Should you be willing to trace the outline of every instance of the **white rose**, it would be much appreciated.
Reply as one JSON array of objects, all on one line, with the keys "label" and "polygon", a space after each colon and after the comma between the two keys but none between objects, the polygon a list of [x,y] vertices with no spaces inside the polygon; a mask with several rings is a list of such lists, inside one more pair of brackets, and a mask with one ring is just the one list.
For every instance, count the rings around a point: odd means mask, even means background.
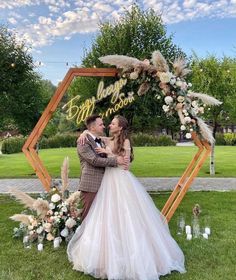
[{"label": "white rose", "polygon": [[55,203],[60,201],[61,200],[61,196],[58,194],[53,194],[51,198],[51,201]]},{"label": "white rose", "polygon": [[186,130],[186,126],[185,125],[181,125],[180,129],[183,131]]},{"label": "white rose", "polygon": [[192,87],[192,83],[188,83],[188,87]]},{"label": "white rose", "polygon": [[164,111],[164,112],[168,112],[169,110],[169,106],[165,105],[162,106],[162,107]]},{"label": "white rose", "polygon": [[193,107],[197,107],[197,102],[196,101],[192,101],[192,103],[191,103]]},{"label": "white rose", "polygon": [[182,96],[178,96],[177,100],[179,101],[177,102],[182,102],[186,99]]},{"label": "white rose", "polygon": [[72,228],[76,225],[76,221],[72,218],[69,218],[65,223],[65,224],[68,228]]},{"label": "white rose", "polygon": [[43,231],[44,230],[42,226],[41,225],[38,229],[37,227],[36,233],[37,231],[37,234],[41,234]]},{"label": "white rose", "polygon": [[33,230],[33,226],[29,225],[28,228],[28,230]]},{"label": "white rose", "polygon": [[177,84],[175,85],[181,88],[183,86],[183,82],[182,81],[178,81],[174,84]]},{"label": "white rose", "polygon": [[61,209],[61,211],[67,213],[68,211],[67,207],[63,206]]},{"label": "white rose", "polygon": [[198,109],[201,114],[205,113],[204,112],[204,107],[199,107]]},{"label": "white rose", "polygon": [[172,78],[172,73],[168,72],[161,72],[160,74],[159,72],[159,77],[161,82],[166,83],[170,82],[171,76]]},{"label": "white rose", "polygon": [[54,203],[50,203],[49,206],[49,207],[52,211],[55,207],[55,204]]},{"label": "white rose", "polygon": [[133,80],[137,79],[139,75],[138,74],[137,72],[133,72],[131,73],[130,74],[130,79],[134,79]]},{"label": "white rose", "polygon": [[187,116],[188,117],[184,117],[184,119],[186,123],[190,123],[191,122],[191,118]]},{"label": "white rose", "polygon": [[192,135],[191,137],[191,133],[186,133],[185,137],[187,138],[185,139],[191,139]]},{"label": "white rose", "polygon": [[171,104],[173,102],[173,98],[170,96],[166,96],[164,99],[165,103],[167,104]]}]

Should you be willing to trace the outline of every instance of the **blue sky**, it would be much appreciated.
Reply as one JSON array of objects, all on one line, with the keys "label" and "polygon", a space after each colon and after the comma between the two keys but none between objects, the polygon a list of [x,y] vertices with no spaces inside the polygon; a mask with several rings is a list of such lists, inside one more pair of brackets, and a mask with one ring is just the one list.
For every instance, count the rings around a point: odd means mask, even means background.
[{"label": "blue sky", "polygon": [[[43,78],[51,80],[55,85],[63,78],[69,68],[75,64],[79,65],[85,49],[90,47],[98,29],[98,21],[118,20],[124,9],[129,9],[133,2],[132,0],[76,0],[72,1],[58,0],[0,0],[0,23],[4,23],[12,30],[17,32],[19,39],[23,39],[32,46],[32,53],[36,65],[41,62],[41,66],[37,67],[38,71],[42,74]],[[226,56],[236,57],[236,0],[220,0],[216,1],[208,0],[145,0],[141,1],[137,1],[143,9],[151,8],[155,10],[158,14],[162,13],[162,18],[167,28],[167,34],[174,34],[173,41],[189,55],[194,51],[201,57],[205,57],[208,53],[217,55],[219,57]]]}]

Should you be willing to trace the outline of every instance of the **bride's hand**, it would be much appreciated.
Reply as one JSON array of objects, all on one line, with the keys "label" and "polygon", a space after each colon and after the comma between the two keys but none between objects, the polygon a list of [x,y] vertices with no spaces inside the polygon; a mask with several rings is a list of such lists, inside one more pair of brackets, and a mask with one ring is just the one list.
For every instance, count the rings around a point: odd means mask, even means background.
[{"label": "bride's hand", "polygon": [[82,147],[85,143],[87,139],[87,131],[86,130],[81,134],[80,135],[77,140],[77,144],[82,145]]},{"label": "bride's hand", "polygon": [[95,151],[99,154],[103,153],[108,154],[107,150],[104,148],[99,147],[95,148]]}]

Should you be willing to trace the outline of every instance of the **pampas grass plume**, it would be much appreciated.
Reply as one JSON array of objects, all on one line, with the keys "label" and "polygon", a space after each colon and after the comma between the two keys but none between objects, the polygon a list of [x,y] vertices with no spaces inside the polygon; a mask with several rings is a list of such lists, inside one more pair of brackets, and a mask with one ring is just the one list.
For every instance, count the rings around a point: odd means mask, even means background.
[{"label": "pampas grass plume", "polygon": [[15,221],[22,222],[24,224],[29,225],[30,223],[29,215],[21,214],[16,214],[12,216],[9,218]]}]

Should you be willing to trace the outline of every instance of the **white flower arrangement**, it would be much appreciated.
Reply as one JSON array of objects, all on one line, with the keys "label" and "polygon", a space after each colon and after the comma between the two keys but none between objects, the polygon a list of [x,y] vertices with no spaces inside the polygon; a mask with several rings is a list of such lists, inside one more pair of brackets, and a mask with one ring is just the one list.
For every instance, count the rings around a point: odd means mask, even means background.
[{"label": "white flower arrangement", "polygon": [[[201,93],[192,92],[190,89],[193,84],[185,82],[185,77],[190,71],[187,67],[184,58],[176,58],[173,64],[173,74],[169,69],[167,62],[159,51],[153,52],[151,61],[147,60],[141,61],[135,58],[121,55],[110,55],[100,58],[101,62],[113,65],[122,70],[122,76],[132,80],[140,81],[140,85],[138,91],[138,95],[140,96],[152,90],[155,86],[159,88],[162,96],[155,93],[155,100],[163,100],[162,108],[167,116],[176,116],[176,111],[180,121],[180,129],[184,132],[187,139],[191,139],[191,132],[195,131],[202,138],[206,140],[211,144],[215,142],[211,131],[199,116],[204,113],[204,107],[207,105],[219,105],[222,103],[211,96]],[[154,90],[156,93],[157,89]]]},{"label": "white flower arrangement", "polygon": [[18,228],[14,228],[13,236],[16,237],[27,236],[27,240],[33,242],[40,239],[41,241],[46,240],[51,241],[63,237],[67,242],[72,237],[76,229],[80,224],[80,215],[81,211],[80,206],[80,192],[76,192],[70,195],[67,189],[68,187],[68,158],[66,158],[63,163],[62,170],[62,183],[61,187],[54,185],[50,191],[39,198],[35,199],[23,192],[12,188],[11,193],[29,209],[20,214],[16,214],[10,217],[12,220],[21,222]]}]

